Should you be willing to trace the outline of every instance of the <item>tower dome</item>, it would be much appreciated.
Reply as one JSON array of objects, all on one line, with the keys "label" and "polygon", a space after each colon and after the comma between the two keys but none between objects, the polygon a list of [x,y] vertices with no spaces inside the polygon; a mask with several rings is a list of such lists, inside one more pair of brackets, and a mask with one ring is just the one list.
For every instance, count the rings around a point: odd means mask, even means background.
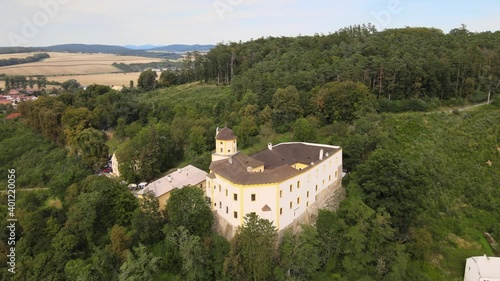
[{"label": "tower dome", "polygon": [[216,145],[216,151],[212,155],[212,161],[218,161],[216,160],[226,159],[234,155],[238,152],[237,149],[237,138],[233,131],[226,126],[221,129],[217,128],[215,139]]},{"label": "tower dome", "polygon": [[217,131],[216,140],[228,141],[229,140],[234,140],[237,138],[232,130],[226,126],[225,127]]}]

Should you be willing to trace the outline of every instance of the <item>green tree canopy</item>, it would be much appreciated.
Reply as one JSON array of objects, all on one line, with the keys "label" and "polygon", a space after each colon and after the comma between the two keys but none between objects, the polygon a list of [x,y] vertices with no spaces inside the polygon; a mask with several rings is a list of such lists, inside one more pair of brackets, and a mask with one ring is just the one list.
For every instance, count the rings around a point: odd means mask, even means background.
[{"label": "green tree canopy", "polygon": [[139,76],[138,80],[138,84],[137,82],[139,88],[148,91],[153,90],[156,88],[157,80],[156,82],[157,74],[155,71],[151,70],[147,70],[143,72]]},{"label": "green tree canopy", "polygon": [[152,280],[153,274],[159,270],[160,258],[155,256],[152,254],[147,252],[145,246],[141,245],[134,247],[133,251],[127,258],[127,259],[120,268],[119,281],[135,281]]},{"label": "green tree canopy", "polygon": [[171,194],[166,206],[167,218],[170,224],[174,227],[178,227],[182,226],[186,228],[191,235],[196,235],[202,237],[210,233],[213,221],[213,216],[207,201],[205,200],[203,192],[199,187],[187,186],[180,189],[174,189]]},{"label": "green tree canopy", "polygon": [[320,118],[327,124],[329,124],[335,121],[342,121],[351,122],[366,113],[375,112],[375,96],[369,92],[368,88],[363,83],[347,81],[349,82],[330,82],[314,90],[315,92],[313,99],[314,104]]},{"label": "green tree canopy", "polygon": [[303,109],[300,106],[300,95],[297,89],[293,86],[289,86],[287,87],[278,89],[274,94],[272,98],[272,121],[275,128],[287,129],[290,124],[298,118],[302,116]]},{"label": "green tree canopy", "polygon": [[230,252],[225,262],[225,271],[226,275],[233,280],[247,280],[264,281],[272,278],[277,242],[277,230],[270,221],[260,218],[254,213],[250,213],[245,216],[243,225],[238,231],[232,242]]}]

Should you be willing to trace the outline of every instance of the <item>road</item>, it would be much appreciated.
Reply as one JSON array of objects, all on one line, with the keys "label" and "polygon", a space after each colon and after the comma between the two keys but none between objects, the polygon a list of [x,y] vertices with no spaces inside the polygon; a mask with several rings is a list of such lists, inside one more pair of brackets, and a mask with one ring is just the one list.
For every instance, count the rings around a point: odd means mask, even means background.
[{"label": "road", "polygon": [[[459,111],[463,111],[478,107],[483,106],[488,104],[487,102],[483,102],[483,103],[476,104],[471,106],[468,106],[456,109]],[[453,111],[452,109],[451,111]]]}]

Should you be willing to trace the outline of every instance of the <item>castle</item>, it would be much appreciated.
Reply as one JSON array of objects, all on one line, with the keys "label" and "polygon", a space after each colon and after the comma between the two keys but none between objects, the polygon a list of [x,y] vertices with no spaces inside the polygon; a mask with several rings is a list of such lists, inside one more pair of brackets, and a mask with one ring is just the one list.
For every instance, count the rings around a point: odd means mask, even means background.
[{"label": "castle", "polygon": [[272,222],[278,231],[291,227],[296,227],[301,223],[308,223],[313,216],[317,215],[318,209],[324,207],[328,198],[340,187],[342,175],[342,147],[301,142],[283,143],[275,145],[269,144],[267,149],[251,156],[247,156],[237,150],[237,138],[231,129],[225,127],[216,131],[216,150],[212,155],[212,161],[206,181],[206,195],[209,199],[212,210],[215,214],[218,232],[229,239],[233,237],[238,227],[242,225],[246,214],[253,213]]}]

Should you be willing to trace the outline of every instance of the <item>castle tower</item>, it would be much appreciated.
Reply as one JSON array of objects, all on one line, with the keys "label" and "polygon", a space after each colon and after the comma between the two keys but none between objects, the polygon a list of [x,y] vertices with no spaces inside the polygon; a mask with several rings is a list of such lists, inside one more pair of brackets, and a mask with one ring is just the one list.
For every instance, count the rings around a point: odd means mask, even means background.
[{"label": "castle tower", "polygon": [[216,151],[212,155],[212,161],[215,161],[229,158],[237,153],[237,138],[231,129],[226,126],[221,129],[217,128],[216,133],[215,142],[216,140]]}]

